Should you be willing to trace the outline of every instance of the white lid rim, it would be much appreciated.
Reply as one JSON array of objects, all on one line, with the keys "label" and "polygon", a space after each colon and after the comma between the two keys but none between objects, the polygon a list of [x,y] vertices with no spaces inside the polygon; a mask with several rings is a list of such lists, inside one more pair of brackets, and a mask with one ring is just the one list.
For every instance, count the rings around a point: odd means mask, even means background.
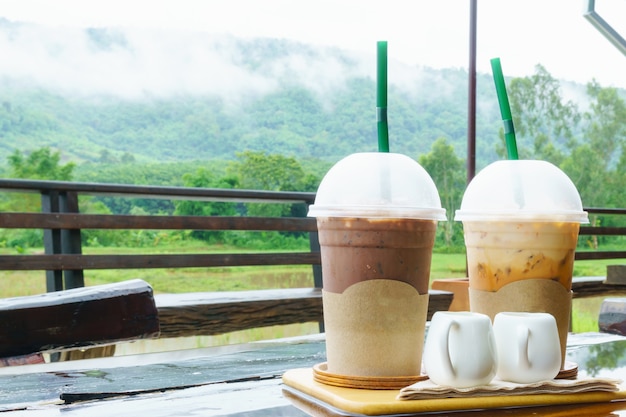
[{"label": "white lid rim", "polygon": [[586,211],[569,210],[559,211],[525,211],[521,212],[517,211],[466,211],[456,210],[454,221],[492,221],[496,220],[530,222],[552,222],[557,221],[579,223],[584,224],[589,223],[588,214]]},{"label": "white lid rim", "polygon": [[338,206],[314,206],[309,206],[308,217],[338,217],[353,218],[357,217],[380,218],[406,218],[426,220],[438,220],[442,221],[447,220],[445,208],[398,207],[390,208],[382,206],[366,206],[358,207],[348,206],[344,207]]}]

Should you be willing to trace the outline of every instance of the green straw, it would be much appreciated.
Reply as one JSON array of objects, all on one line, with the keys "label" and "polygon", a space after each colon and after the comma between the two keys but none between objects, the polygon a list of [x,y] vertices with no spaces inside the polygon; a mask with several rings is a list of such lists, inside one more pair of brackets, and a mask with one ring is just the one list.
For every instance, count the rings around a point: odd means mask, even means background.
[{"label": "green straw", "polygon": [[377,46],[377,119],[378,141],[378,148],[379,152],[389,152],[388,126],[387,119],[387,41],[378,41]]},{"label": "green straw", "polygon": [[511,160],[518,160],[518,156],[515,132],[505,83],[499,58],[492,58],[491,63],[494,80],[502,118],[504,126],[504,130],[505,140],[508,157]]}]

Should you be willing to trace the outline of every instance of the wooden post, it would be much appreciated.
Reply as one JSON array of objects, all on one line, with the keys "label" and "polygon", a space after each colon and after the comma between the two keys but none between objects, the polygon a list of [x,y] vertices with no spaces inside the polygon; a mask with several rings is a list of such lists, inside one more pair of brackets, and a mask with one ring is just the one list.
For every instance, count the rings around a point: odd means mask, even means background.
[{"label": "wooden post", "polygon": [[[61,235],[60,230],[44,229],[43,232],[44,250],[46,255],[60,254],[62,252],[61,245]],[[58,192],[54,191],[42,191],[41,196],[42,213],[52,213],[59,212],[59,199]],[[63,270],[46,270],[46,284],[47,292],[59,291],[63,290]]]},{"label": "wooden post", "polygon": [[[44,250],[47,255],[68,254],[81,254],[82,250],[81,241],[81,233],[80,229],[44,229]],[[77,192],[66,192],[50,191],[41,193],[42,212],[47,213],[79,213]],[[84,286],[84,275],[83,270],[46,270],[47,291],[49,292],[82,287]]]},{"label": "wooden post", "polygon": [[[61,250],[62,254],[82,254],[81,235],[81,229],[65,229],[61,231]],[[60,194],[59,207],[59,212],[64,213],[79,213],[78,200],[77,192],[65,192]],[[64,270],[64,283],[65,289],[84,287],[84,271],[81,269],[77,270]]]}]

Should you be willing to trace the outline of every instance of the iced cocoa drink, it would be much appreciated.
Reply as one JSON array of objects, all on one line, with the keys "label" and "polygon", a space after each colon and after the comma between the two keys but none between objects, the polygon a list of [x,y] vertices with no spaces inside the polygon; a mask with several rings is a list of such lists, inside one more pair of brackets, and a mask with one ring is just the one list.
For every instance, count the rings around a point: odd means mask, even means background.
[{"label": "iced cocoa drink", "polygon": [[339,374],[357,376],[402,376],[419,375],[421,368],[421,351],[419,347],[423,344],[428,307],[428,293],[431,258],[437,225],[435,221],[406,219],[317,218],[322,259],[325,323],[327,338],[327,358],[329,371]]},{"label": "iced cocoa drink", "polygon": [[436,221],[411,219],[341,218],[327,218],[321,217],[317,219],[321,247],[324,290],[340,294],[352,285],[364,281],[376,279],[391,279],[405,282],[411,286],[420,294],[428,294],[431,259],[437,225]]},{"label": "iced cocoa drink", "polygon": [[455,218],[462,221],[467,255],[470,310],[488,315],[493,319],[498,312],[543,312],[552,314],[556,319],[564,362],[571,310],[571,287],[575,252],[580,224],[587,221],[587,213],[583,211],[580,196],[570,179],[557,167],[544,161],[512,160],[499,161],[488,166],[475,177],[466,189],[461,206]]},{"label": "iced cocoa drink", "polygon": [[438,221],[446,219],[434,182],[422,167],[413,160],[403,155],[388,153],[362,153],[348,156],[331,168],[320,185],[314,204],[308,214],[317,218],[322,263],[324,320],[326,339],[327,371],[338,376],[371,380],[383,377],[419,377],[421,372],[421,360],[428,306],[428,292],[432,250]]}]

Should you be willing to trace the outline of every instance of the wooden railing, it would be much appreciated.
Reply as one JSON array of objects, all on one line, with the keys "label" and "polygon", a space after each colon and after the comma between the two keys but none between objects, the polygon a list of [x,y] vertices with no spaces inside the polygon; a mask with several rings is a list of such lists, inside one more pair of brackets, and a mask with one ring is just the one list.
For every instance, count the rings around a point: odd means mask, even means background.
[{"label": "wooden railing", "polygon": [[[588,236],[626,236],[626,227],[616,226],[604,226],[582,225],[579,234],[581,237]],[[577,251],[575,254],[575,260],[590,260],[613,259],[626,259],[626,250],[593,250],[589,251]],[[585,208],[592,220],[597,215],[624,216],[626,219],[626,209],[610,208]]]},{"label": "wooden railing", "polygon": [[[619,242],[613,242],[610,246],[615,249],[610,250],[602,249],[607,246],[605,242],[600,242],[597,249],[592,244],[602,237],[612,237],[624,240],[626,236],[626,227],[620,226],[612,226],[594,225],[597,216],[607,216],[621,218],[626,218],[626,209],[610,208],[587,208],[592,225],[581,225],[579,236],[579,242],[588,239],[592,247],[576,251],[574,260],[615,260],[614,267],[626,264],[626,244],[619,246]],[[626,295],[626,276],[611,277],[608,270],[601,276],[574,276],[572,286],[575,298],[622,296]]]},{"label": "wooden railing", "polygon": [[[261,218],[202,216],[172,216],[98,215],[79,213],[78,196],[112,196],[128,198],[243,202],[259,202],[281,204],[311,204],[314,200],[314,193],[282,192],[146,186],[0,179],[0,190],[41,194],[42,213],[0,213],[0,228],[20,228],[43,229],[45,255],[6,255],[0,257],[0,270],[46,270],[48,292],[84,286],[84,269],[106,269],[184,267],[206,267],[232,265],[269,265],[306,264],[313,266],[314,286],[321,287],[321,277],[317,231],[314,219],[304,217],[300,218],[268,217]],[[179,230],[214,230],[297,231],[310,233],[311,251],[306,253],[233,254],[159,255],[82,255],[81,233],[82,229]]]},{"label": "wooden railing", "polygon": [[[44,254],[0,255],[0,270],[45,270],[48,291],[65,290],[85,286],[84,270],[140,268],[138,269],[272,265],[309,265],[312,269],[312,283],[306,288],[232,292],[211,292],[155,295],[161,326],[161,337],[222,334],[230,331],[284,324],[311,322],[323,323],[321,292],[322,285],[320,252],[315,219],[306,217],[184,216],[92,214],[80,213],[79,196],[111,196],[125,198],[213,201],[244,203],[304,204],[303,214],[314,201],[315,194],[302,192],[279,192],[221,189],[145,186],[5,179],[0,179],[0,192],[37,193],[41,195],[42,212],[0,212],[0,228],[29,229],[43,229]],[[226,230],[304,232],[309,234],[310,250],[305,252],[224,253],[101,255],[83,254],[81,240],[83,231],[88,229],[123,230]],[[431,290],[429,314],[447,309],[452,300],[452,293]]]}]

